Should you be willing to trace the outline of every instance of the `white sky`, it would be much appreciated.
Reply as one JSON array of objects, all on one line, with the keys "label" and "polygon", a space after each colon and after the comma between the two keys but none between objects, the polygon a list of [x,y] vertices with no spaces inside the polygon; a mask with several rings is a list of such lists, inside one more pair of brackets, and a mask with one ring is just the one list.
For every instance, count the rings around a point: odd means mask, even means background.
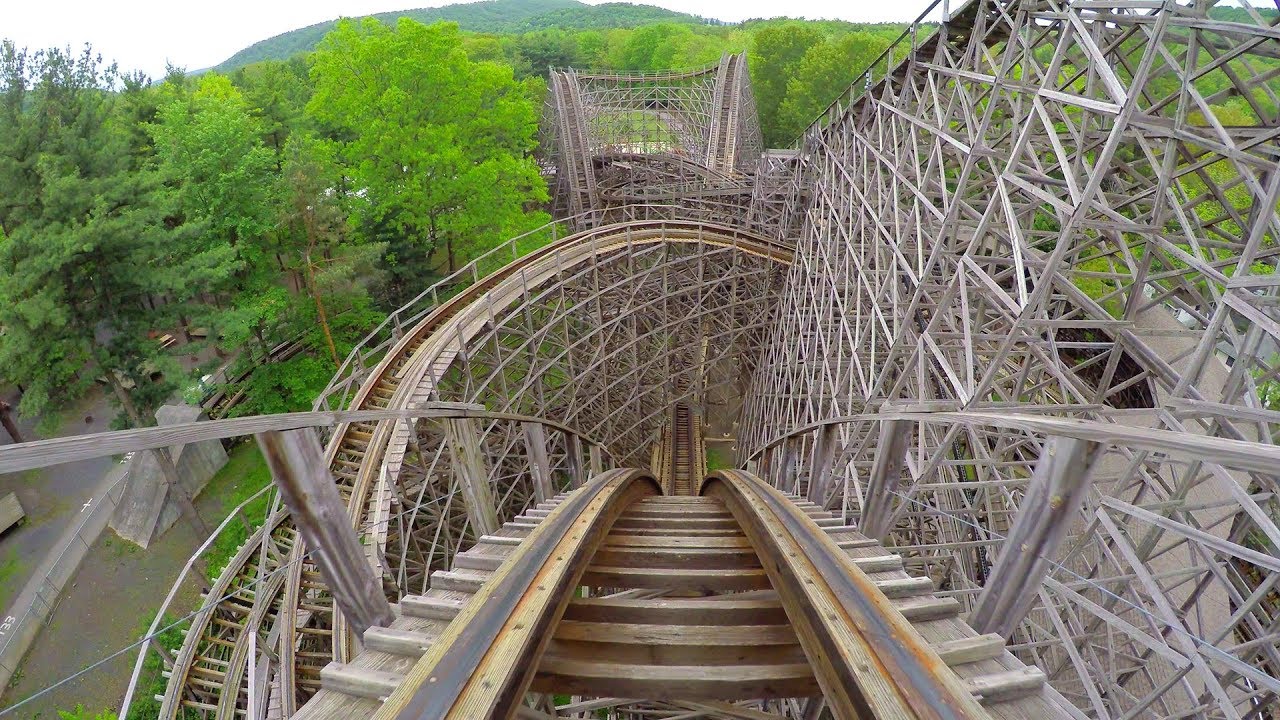
[{"label": "white sky", "polygon": [[[214,66],[251,43],[297,28],[342,16],[354,16],[419,7],[432,7],[452,3],[427,0],[310,0],[306,2],[267,0],[223,0],[199,3],[188,0],[0,0],[0,36],[32,49],[70,45],[78,49],[87,41],[106,58],[118,61],[124,70],[140,69],[155,77],[162,77],[166,61],[191,70]],[[645,3],[728,21],[785,14],[794,17],[843,19],[853,21],[901,21],[913,19],[928,5],[928,0],[681,0],[649,0]],[[604,0],[586,0],[594,5]]]}]

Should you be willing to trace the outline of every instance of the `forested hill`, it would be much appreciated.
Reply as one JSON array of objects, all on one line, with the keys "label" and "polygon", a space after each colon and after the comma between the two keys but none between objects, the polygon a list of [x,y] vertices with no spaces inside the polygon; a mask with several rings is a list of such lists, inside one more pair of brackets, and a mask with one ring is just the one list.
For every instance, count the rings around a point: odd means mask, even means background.
[{"label": "forested hill", "polygon": [[[519,33],[551,28],[578,30],[613,28],[629,28],[661,22],[700,24],[707,21],[696,16],[647,5],[624,3],[609,3],[592,6],[575,0],[485,0],[477,2],[381,13],[373,16],[387,23],[404,16],[426,24],[442,20],[456,22],[463,31],[504,34]],[[336,24],[334,20],[290,31],[256,43],[236,53],[213,69],[224,72],[265,60],[282,60],[313,50],[317,44]]]}]

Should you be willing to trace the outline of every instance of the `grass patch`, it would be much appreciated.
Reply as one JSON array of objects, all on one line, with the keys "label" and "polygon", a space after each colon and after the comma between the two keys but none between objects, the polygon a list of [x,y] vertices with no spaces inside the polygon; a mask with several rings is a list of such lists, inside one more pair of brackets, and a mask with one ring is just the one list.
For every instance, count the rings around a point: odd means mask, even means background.
[{"label": "grass patch", "polygon": [[[239,444],[230,451],[228,462],[210,481],[201,495],[201,503],[210,503],[209,513],[222,517],[271,482],[270,472],[256,442]],[[240,545],[248,536],[250,531],[242,522],[232,521],[215,539],[206,557],[211,576],[216,576],[233,556]],[[251,526],[256,529],[264,523],[270,504],[270,493],[265,493],[245,508],[245,514]]]},{"label": "grass patch", "polygon": [[11,549],[0,563],[0,608],[7,606],[17,592],[20,584],[17,578],[27,570],[27,563],[20,558],[16,549]]},{"label": "grass patch", "polygon": [[725,469],[734,469],[736,466],[731,452],[718,443],[716,444],[707,444],[706,449],[706,456],[707,472]]},{"label": "grass patch", "polygon": [[[164,667],[161,658],[155,653],[149,653],[146,657],[126,720],[150,720],[160,716],[161,702],[155,699],[156,695],[165,695],[167,680],[163,675]],[[179,649],[189,625],[186,620],[159,633],[156,637],[156,642],[167,652]],[[183,708],[178,715],[179,719],[196,718],[197,714],[189,708]],[[174,622],[174,618],[166,616],[161,622],[160,627],[166,627]],[[115,714],[111,713],[107,720],[114,720]],[[73,715],[72,718],[79,720],[83,716]],[[145,632],[145,628],[139,632],[139,637]]]}]

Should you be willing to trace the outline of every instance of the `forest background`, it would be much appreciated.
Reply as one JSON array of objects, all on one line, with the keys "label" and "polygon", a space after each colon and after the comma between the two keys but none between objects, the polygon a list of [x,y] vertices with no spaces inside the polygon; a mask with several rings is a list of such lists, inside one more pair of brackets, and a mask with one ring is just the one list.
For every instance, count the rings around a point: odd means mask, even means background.
[{"label": "forest background", "polygon": [[[0,47],[0,384],[21,387],[20,413],[52,422],[99,384],[119,406],[118,427],[148,425],[157,407],[183,394],[191,402],[217,389],[199,379],[222,367],[244,399],[231,412],[246,415],[307,409],[361,334],[430,283],[509,237],[548,224],[547,191],[534,156],[549,67],[641,72],[708,66],[725,54],[746,51],[767,145],[786,146],[903,28],[779,19],[728,25],[654,7],[619,4],[587,6],[572,0],[497,0],[311,26],[253,45],[215,69],[193,72],[175,67],[158,80],[117,67],[91,49],[23,49],[6,40]],[[266,362],[283,343],[301,350],[284,361]]]},{"label": "forest background", "polygon": [[[746,52],[766,147],[790,147],[810,121],[904,31],[905,26],[777,19],[728,24],[639,4],[585,5],[574,0],[492,0],[311,26],[254,44],[214,69],[192,72],[175,67],[159,80],[116,67],[89,48],[30,50],[0,43],[0,384],[22,388],[20,413],[56,424],[60,413],[101,384],[120,408],[116,426],[151,425],[154,409],[180,395],[193,402],[219,389],[242,396],[234,415],[306,410],[362,333],[429,284],[509,237],[549,224],[547,190],[534,155],[550,67],[642,72],[709,66],[726,53]],[[1251,115],[1241,98],[1214,108],[1220,122]],[[217,368],[237,386],[217,389],[200,380]],[[284,361],[267,362],[282,344],[299,350]],[[1213,9],[1218,16],[1245,11],[1230,7]]]}]

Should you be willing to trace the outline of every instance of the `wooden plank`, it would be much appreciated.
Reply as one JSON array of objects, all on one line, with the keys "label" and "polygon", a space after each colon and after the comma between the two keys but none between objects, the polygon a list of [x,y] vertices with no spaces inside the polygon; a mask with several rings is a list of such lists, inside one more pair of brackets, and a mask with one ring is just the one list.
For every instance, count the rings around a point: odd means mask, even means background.
[{"label": "wooden plank", "polygon": [[619,665],[578,661],[547,655],[543,659],[532,688],[536,691],[596,696],[641,697],[658,700],[691,699],[728,700],[785,697],[805,697],[817,694],[819,689],[808,663],[757,666],[737,665],[713,667],[686,666]]},{"label": "wooden plank", "polygon": [[648,624],[592,622],[562,620],[556,627],[555,635],[556,639],[592,642],[653,645],[700,645],[717,646],[740,645],[783,645],[798,644],[795,632],[787,625],[746,625]]},{"label": "wooden plank", "polygon": [[363,638],[365,648],[390,653],[404,655],[420,656],[429,648],[435,637],[426,633],[385,627],[374,626],[365,631]]},{"label": "wooden plank", "polygon": [[403,675],[355,667],[349,664],[333,662],[323,668],[320,673],[322,686],[326,689],[357,697],[380,700],[392,694],[403,680]]},{"label": "wooden plank", "polygon": [[0,534],[4,532],[21,521],[25,516],[25,512],[20,503],[15,493],[10,492],[0,497]]},{"label": "wooden plank", "polygon": [[383,591],[381,579],[374,574],[361,543],[350,523],[345,506],[323,458],[323,451],[314,432],[306,429],[258,434],[257,439],[281,496],[311,553],[312,560],[318,567],[339,608],[355,633],[361,636],[370,626],[390,624],[394,617]]},{"label": "wooden plank", "polygon": [[660,624],[686,623],[696,625],[709,625],[776,624],[785,621],[786,615],[778,599],[763,600],[635,599],[588,598],[571,600],[564,616],[565,620],[621,623]]},{"label": "wooden plank", "polygon": [[593,562],[603,566],[620,566],[638,568],[683,568],[703,570],[712,569],[736,569],[761,567],[754,552],[747,548],[669,548],[637,547],[631,548],[606,545],[596,552]]},{"label": "wooden plank", "polygon": [[601,566],[591,565],[582,578],[582,584],[595,587],[664,589],[706,592],[722,592],[770,588],[768,577],[762,568],[744,569],[717,569],[711,570],[638,568]]},{"label": "wooden plank", "polygon": [[940,658],[949,666],[953,666],[993,659],[1002,655],[1005,651],[1005,642],[1003,637],[997,634],[987,634],[957,639],[933,644],[933,648]]}]

